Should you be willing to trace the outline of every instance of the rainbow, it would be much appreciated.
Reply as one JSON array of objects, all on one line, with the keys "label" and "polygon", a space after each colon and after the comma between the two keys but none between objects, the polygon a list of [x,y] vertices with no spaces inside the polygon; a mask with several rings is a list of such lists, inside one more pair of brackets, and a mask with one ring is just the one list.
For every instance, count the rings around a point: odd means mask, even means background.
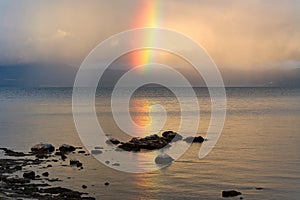
[{"label": "rainbow", "polygon": [[[160,10],[161,9],[161,5],[160,5],[162,1],[158,0],[143,0],[145,1],[141,1],[142,7],[142,9],[137,13],[136,20],[134,23],[132,28],[142,28],[157,27],[161,26],[162,21],[161,20],[162,18]],[[154,55],[153,50],[139,50],[141,51],[137,51],[133,52],[130,58],[130,64],[133,68],[134,67],[145,64],[150,62],[154,59]],[[150,42],[156,39],[155,35],[142,35],[144,36],[139,36],[137,37],[142,37],[143,40],[146,40]],[[144,69],[147,70],[149,69]]]}]

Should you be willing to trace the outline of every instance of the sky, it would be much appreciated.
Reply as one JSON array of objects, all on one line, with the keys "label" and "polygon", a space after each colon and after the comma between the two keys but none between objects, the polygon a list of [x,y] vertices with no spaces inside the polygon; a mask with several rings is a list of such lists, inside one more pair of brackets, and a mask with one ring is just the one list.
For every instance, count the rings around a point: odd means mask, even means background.
[{"label": "sky", "polygon": [[[174,0],[170,1],[148,0],[74,0],[70,1],[64,0],[46,0],[42,1],[36,0],[0,0],[0,67],[12,67],[1,71],[0,84],[2,79],[17,79],[4,74],[9,70],[11,74],[27,71],[23,79],[31,80],[38,74],[45,77],[52,71],[61,71],[64,77],[70,73],[69,84],[74,78],[74,74],[84,59],[93,48],[102,41],[114,34],[133,28],[140,28],[148,26],[171,29],[189,36],[204,47],[220,69],[224,74],[234,71],[235,73],[250,72],[256,76],[270,69],[283,70],[295,69],[300,67],[300,0],[205,0]],[[54,77],[48,79],[49,84],[65,84]],[[147,12],[151,13],[152,21],[149,25],[150,13],[147,19]],[[226,76],[229,80],[235,77]]]}]

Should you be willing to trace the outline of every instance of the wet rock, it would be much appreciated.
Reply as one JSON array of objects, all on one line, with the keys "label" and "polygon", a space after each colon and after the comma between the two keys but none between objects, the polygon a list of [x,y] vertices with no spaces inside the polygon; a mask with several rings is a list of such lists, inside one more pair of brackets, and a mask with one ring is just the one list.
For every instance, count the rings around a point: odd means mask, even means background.
[{"label": "wet rock", "polygon": [[70,160],[70,166],[73,166],[82,167],[83,165],[80,161],[76,160]]},{"label": "wet rock", "polygon": [[22,184],[29,183],[30,181],[29,179],[25,178],[13,178],[15,177],[11,178],[11,177],[9,178],[1,178],[2,181],[6,183],[13,184]]},{"label": "wet rock", "polygon": [[132,138],[129,142],[123,143],[121,143],[118,147],[123,150],[128,151],[138,152],[142,150],[140,149],[149,150],[155,150],[163,148],[168,146],[170,141],[172,140],[170,135],[169,139],[166,137],[160,137],[156,134],[154,135],[147,136],[143,138]]},{"label": "wet rock", "polygon": [[175,160],[167,154],[164,153],[159,155],[155,158],[155,163],[158,164],[163,165],[170,164]]},{"label": "wet rock", "polygon": [[188,137],[184,139],[185,142],[190,143],[203,143],[204,142],[204,138],[201,136],[197,136],[199,137]]},{"label": "wet rock", "polygon": [[42,176],[48,177],[49,176],[49,172],[46,172],[42,173]]},{"label": "wet rock", "polygon": [[126,151],[132,151],[136,152],[140,151],[141,147],[139,147],[139,145],[133,143],[127,142],[129,143],[124,143],[118,146],[118,148],[119,148]]},{"label": "wet rock", "polygon": [[69,153],[75,151],[76,149],[74,146],[66,144],[64,144],[59,147],[59,151],[65,153]]},{"label": "wet rock", "polygon": [[60,182],[63,181],[58,178],[51,178],[53,179],[46,178],[48,179],[44,179],[50,182]]},{"label": "wet rock", "polygon": [[9,156],[18,157],[22,157],[28,155],[22,152],[16,152],[12,150],[5,148],[0,148],[1,151],[2,149],[5,153],[5,155]]},{"label": "wet rock", "polygon": [[83,154],[87,153],[83,150],[78,151],[79,154]]},{"label": "wet rock", "polygon": [[162,133],[162,136],[167,139],[167,141],[171,142],[171,141],[175,142],[181,140],[182,140],[182,136],[179,134],[175,132],[171,131],[166,131]]},{"label": "wet rock", "polygon": [[40,193],[44,193],[57,194],[67,192],[72,192],[72,190],[66,188],[58,187],[52,187],[50,188],[43,188],[39,190]]},{"label": "wet rock", "polygon": [[63,155],[62,153],[61,158],[63,161],[67,159],[67,157],[64,153]]},{"label": "wet rock", "polygon": [[33,171],[27,171],[29,172],[24,172],[23,175],[24,178],[33,179],[35,179],[35,172]]},{"label": "wet rock", "polygon": [[114,138],[111,138],[107,140],[106,143],[109,144],[114,144],[115,145],[120,144],[120,141]]},{"label": "wet rock", "polygon": [[229,190],[227,191],[222,191],[222,197],[233,197],[241,195],[243,193],[233,190]]},{"label": "wet rock", "polygon": [[52,144],[45,143],[42,143],[34,145],[31,149],[32,152],[36,154],[38,153],[39,154],[47,154],[52,152],[56,149],[55,148]]}]

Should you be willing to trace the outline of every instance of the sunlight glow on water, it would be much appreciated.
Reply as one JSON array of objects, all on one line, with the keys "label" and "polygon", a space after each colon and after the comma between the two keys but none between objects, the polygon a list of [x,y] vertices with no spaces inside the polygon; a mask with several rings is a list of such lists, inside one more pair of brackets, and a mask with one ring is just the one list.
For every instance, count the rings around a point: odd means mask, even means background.
[{"label": "sunlight glow on water", "polygon": [[[300,115],[300,89],[240,88],[227,88],[228,102],[226,123],[219,141],[211,153],[203,160],[198,160],[199,145],[195,144],[177,161],[165,169],[148,174],[127,174],[113,170],[101,164],[89,157],[84,158],[85,170],[79,174],[68,168],[50,169],[50,172],[62,177],[73,177],[72,181],[67,179],[62,183],[80,190],[81,184],[77,185],[73,182],[82,183],[86,181],[95,187],[88,187],[87,192],[95,193],[96,198],[116,198],[121,195],[129,199],[170,199],[174,198],[209,199],[221,199],[221,190],[234,189],[241,191],[245,199],[298,199],[300,195],[300,145],[299,125]],[[58,146],[63,143],[72,144],[78,146],[82,145],[75,130],[72,117],[71,102],[72,89],[66,88],[32,89],[0,88],[0,146],[13,148],[17,150],[28,151],[31,146],[40,142],[48,142]],[[140,90],[133,98],[131,110],[133,120],[140,125],[147,125],[151,122],[148,114],[149,106],[156,102],[160,102],[168,112],[168,117],[164,130],[178,130],[179,118],[179,108],[173,95],[169,91],[148,88]],[[107,133],[124,141],[130,137],[124,133],[113,123],[107,96],[109,91],[97,92],[96,107],[99,122],[103,125]],[[208,126],[210,115],[210,100],[206,89],[196,89],[200,106],[201,120],[198,133],[204,136]],[[112,183],[109,189],[102,188],[103,182],[108,180]],[[140,153],[140,160],[147,161],[148,153]],[[262,191],[255,190],[255,187],[264,187]],[[189,103],[187,95],[185,103]],[[179,88],[184,94],[184,88]]]}]

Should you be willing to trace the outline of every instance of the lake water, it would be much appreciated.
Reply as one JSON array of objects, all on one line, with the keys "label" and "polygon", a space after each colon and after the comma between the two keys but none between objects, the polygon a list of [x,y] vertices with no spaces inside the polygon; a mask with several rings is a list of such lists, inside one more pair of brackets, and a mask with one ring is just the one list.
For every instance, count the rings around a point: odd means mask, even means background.
[{"label": "lake water", "polygon": [[[85,191],[99,199],[222,199],[220,191],[234,189],[242,192],[245,199],[300,199],[300,89],[260,88],[226,88],[227,98],[227,112],[226,121],[220,138],[213,150],[208,156],[203,159],[197,158],[201,144],[192,144],[188,151],[170,166],[161,170],[143,174],[130,174],[112,169],[102,164],[90,156],[79,157],[86,167],[82,170],[67,167],[62,167],[60,163],[48,170],[51,175],[64,179],[58,184],[80,190],[82,184],[89,186]],[[29,151],[30,147],[39,142],[47,142],[57,146],[65,143],[79,146],[83,146],[76,131],[72,114],[72,88],[38,88],[32,89],[10,88],[0,88],[0,146],[22,151]],[[148,114],[150,106],[156,103],[162,104],[168,112],[168,116],[165,126],[162,130],[177,130],[180,122],[180,108],[173,94],[162,88],[142,88],[135,93],[131,100],[130,109],[133,121],[140,125],[149,125],[149,133],[136,133],[143,137],[151,134],[151,119]],[[111,114],[109,89],[102,89],[97,92],[96,99],[96,109],[99,122],[106,133],[121,140],[126,140],[130,137],[124,134],[114,122]],[[202,88],[195,88],[200,106],[201,119],[197,133],[205,137],[210,117],[210,100],[207,90]],[[117,111],[121,115],[125,109],[121,104]],[[185,88],[177,88],[180,94],[185,95]],[[103,185],[107,180],[111,183],[108,188]],[[185,103],[189,104],[189,96],[185,96]],[[138,153],[146,158],[148,153]],[[160,116],[159,111],[151,117]],[[80,155],[74,154],[70,158],[75,158]],[[261,186],[264,190],[255,190]]]}]

